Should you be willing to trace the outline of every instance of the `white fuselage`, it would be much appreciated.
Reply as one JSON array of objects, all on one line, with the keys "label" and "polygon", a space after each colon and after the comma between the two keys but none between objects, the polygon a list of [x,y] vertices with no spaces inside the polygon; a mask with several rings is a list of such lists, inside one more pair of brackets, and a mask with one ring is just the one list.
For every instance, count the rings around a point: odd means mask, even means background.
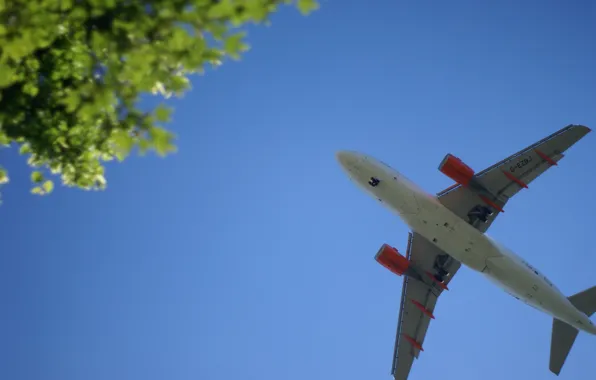
[{"label": "white fuselage", "polygon": [[[580,311],[543,275],[524,260],[471,225],[448,209],[434,196],[430,195],[399,173],[385,164],[369,156],[354,152],[342,151],[337,154],[338,160],[353,181],[371,195],[396,213],[411,229],[466,266],[485,275],[509,294],[531,306],[586,332],[596,335],[596,327],[585,313]],[[374,177],[380,181],[378,185],[373,187],[368,183]]]}]

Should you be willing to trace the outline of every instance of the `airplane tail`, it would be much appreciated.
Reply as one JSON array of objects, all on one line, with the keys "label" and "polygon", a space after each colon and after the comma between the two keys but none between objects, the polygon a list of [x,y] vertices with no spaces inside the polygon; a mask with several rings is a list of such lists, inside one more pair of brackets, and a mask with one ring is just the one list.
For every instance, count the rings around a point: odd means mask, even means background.
[{"label": "airplane tail", "polygon": [[[549,369],[558,376],[574,343],[579,331],[574,327],[555,318],[553,322],[550,358],[550,362]],[[596,312],[596,286],[588,289],[567,298],[575,307],[590,317]]]}]

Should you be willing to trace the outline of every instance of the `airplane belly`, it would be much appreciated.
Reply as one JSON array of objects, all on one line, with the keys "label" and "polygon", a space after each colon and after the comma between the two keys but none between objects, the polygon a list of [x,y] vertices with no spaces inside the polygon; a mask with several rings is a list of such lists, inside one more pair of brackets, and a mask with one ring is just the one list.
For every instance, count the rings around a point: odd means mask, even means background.
[{"label": "airplane belly", "polygon": [[487,266],[484,272],[487,276],[496,281],[507,291],[523,298],[532,297],[536,294],[530,291],[535,283],[525,269],[518,265],[514,265],[509,258],[502,256],[500,257],[494,257],[487,259]]},{"label": "airplane belly", "polygon": [[377,194],[380,200],[388,204],[388,206],[397,212],[400,216],[413,215],[417,215],[420,211],[420,207],[414,191],[411,189],[398,183],[397,178],[389,178],[391,185],[379,189]]},{"label": "airplane belly", "polygon": [[417,215],[420,209],[415,194],[415,190],[410,187],[408,182],[402,177],[397,175],[397,173],[383,172],[375,173],[374,177],[380,181],[380,185],[374,187],[367,183],[372,178],[369,171],[362,170],[353,174],[356,178],[359,185],[368,193],[400,216],[407,224],[407,219],[403,216],[412,215]]},{"label": "airplane belly", "polygon": [[477,271],[481,272],[485,269],[487,258],[498,255],[494,248],[485,238],[483,234],[439,203],[432,197],[422,193],[416,193],[416,197],[420,212],[415,215],[402,215],[403,219],[418,233],[434,244],[443,251],[470,268]]},{"label": "airplane belly", "polygon": [[[433,196],[426,193],[406,178],[395,173],[387,172],[380,172],[375,175],[380,181],[380,186],[367,186],[366,190],[398,215],[408,225],[416,232],[443,251],[470,268],[482,273],[486,268],[488,258],[502,255],[497,247],[491,243],[490,239],[444,206]],[[369,174],[360,174],[359,183],[366,183]]]},{"label": "airplane belly", "polygon": [[556,318],[572,323],[573,318],[569,319],[570,311],[570,305],[565,296],[561,294],[558,290],[540,279],[538,275],[535,276],[526,269],[509,258],[505,256],[493,257],[487,260],[487,268],[483,273],[506,292],[525,303]]}]

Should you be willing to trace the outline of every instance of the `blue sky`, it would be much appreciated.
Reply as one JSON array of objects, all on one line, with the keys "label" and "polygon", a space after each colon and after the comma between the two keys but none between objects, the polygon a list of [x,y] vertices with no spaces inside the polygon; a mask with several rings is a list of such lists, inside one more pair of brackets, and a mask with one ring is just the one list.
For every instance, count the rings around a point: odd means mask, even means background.
[{"label": "blue sky", "polygon": [[[596,25],[596,5],[590,1],[377,1],[323,1],[321,10],[305,19],[289,7],[275,16],[271,27],[250,28],[251,49],[240,62],[228,62],[218,70],[193,80],[194,90],[178,102],[172,127],[178,135],[179,152],[167,159],[137,158],[108,168],[109,190],[93,194],[59,187],[51,197],[39,198],[28,194],[30,171],[14,152],[1,152],[2,164],[10,170],[12,183],[3,188],[0,286],[3,303],[1,378],[58,380],[153,379],[191,380],[272,379],[389,379],[402,280],[375,263],[373,256],[385,241],[404,251],[408,230],[400,220],[355,187],[341,171],[333,156],[338,149],[355,149],[381,159],[434,194],[452,183],[436,169],[446,152],[454,153],[478,171],[572,122],[596,127]],[[516,301],[470,269],[463,268],[440,299],[420,359],[415,363],[409,379],[553,379],[548,370],[551,319]],[[563,161],[514,198],[489,233],[545,273],[564,293],[571,294],[596,284],[596,256],[591,238],[593,233],[596,140],[590,134],[568,152]],[[596,338],[581,333],[560,376],[564,379],[578,379],[596,373]]]}]

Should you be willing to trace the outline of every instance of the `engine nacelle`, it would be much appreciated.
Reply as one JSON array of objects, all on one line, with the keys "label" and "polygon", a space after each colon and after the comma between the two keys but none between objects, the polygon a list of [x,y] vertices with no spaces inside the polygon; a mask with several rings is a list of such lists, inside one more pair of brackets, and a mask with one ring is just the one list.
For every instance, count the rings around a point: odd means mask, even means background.
[{"label": "engine nacelle", "polygon": [[470,182],[474,175],[474,170],[464,163],[462,160],[451,154],[447,154],[439,166],[439,170],[444,174],[455,181],[459,184],[464,186],[468,186]]},{"label": "engine nacelle", "polygon": [[397,249],[392,247],[387,244],[383,244],[375,256],[375,260],[392,272],[400,276],[404,274],[409,268],[410,264],[409,260],[399,253]]}]

